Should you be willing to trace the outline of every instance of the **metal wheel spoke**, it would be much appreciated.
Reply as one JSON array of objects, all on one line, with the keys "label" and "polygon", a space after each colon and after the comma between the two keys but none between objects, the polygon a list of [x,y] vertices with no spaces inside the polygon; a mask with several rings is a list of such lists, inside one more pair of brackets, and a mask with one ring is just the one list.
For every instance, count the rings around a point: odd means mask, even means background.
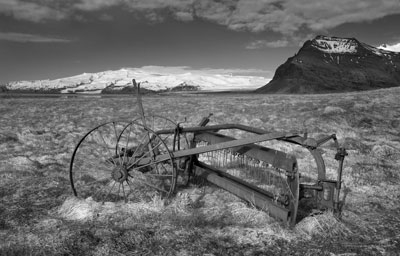
[{"label": "metal wheel spoke", "polygon": [[122,189],[125,203],[128,201],[126,196],[124,186],[122,181],[121,185],[122,183]]},{"label": "metal wheel spoke", "polygon": [[93,182],[86,183],[86,186],[88,186],[98,183],[103,183],[105,181],[111,179],[109,178],[105,178],[105,179],[93,181]]},{"label": "metal wheel spoke", "polygon": [[108,183],[104,186],[93,195],[93,199],[95,199],[98,194],[104,190],[106,190],[106,188],[110,185],[113,180],[108,181],[110,182],[106,182]]},{"label": "metal wheel spoke", "polygon": [[116,183],[115,180],[112,186],[105,197],[103,197],[103,201],[102,202],[104,203],[106,198],[109,196]]},{"label": "metal wheel spoke", "polygon": [[[129,161],[128,165],[128,169],[132,168],[132,167],[145,157],[145,155],[146,155],[150,152],[145,152],[140,158],[136,160],[137,161],[131,164]],[[160,146],[161,144],[165,143],[165,140],[160,139],[162,140],[158,143],[159,144],[155,146],[151,149],[153,150]],[[139,167],[143,167],[145,166],[143,165]],[[160,162],[156,162],[154,163],[158,163]],[[147,142],[146,147],[148,144]],[[144,165],[146,166],[147,166],[149,165]]]},{"label": "metal wheel spoke", "polygon": [[[91,149],[97,152],[98,155],[102,157],[106,162],[107,160],[107,158],[105,157],[103,152],[99,151],[97,147],[92,147]],[[93,142],[97,143],[96,142],[93,138],[93,137],[95,137],[91,134],[90,138],[92,138]]]},{"label": "metal wheel spoke", "polygon": [[161,165],[165,172],[166,171],[168,174],[168,170],[165,168],[164,164],[161,164]]},{"label": "metal wheel spoke", "polygon": [[147,164],[139,166],[139,167],[136,168],[138,169],[145,168],[146,167],[160,163],[165,162],[165,160],[161,160],[156,162],[151,162]]},{"label": "metal wheel spoke", "polygon": [[104,145],[103,147],[107,150],[111,157],[110,159],[113,161],[114,165],[118,165],[117,164],[114,160],[112,156],[113,156],[112,152],[110,150],[107,146],[107,144],[103,136],[99,130],[97,130],[98,134],[100,134],[101,139],[102,138]]},{"label": "metal wheel spoke", "polygon": [[[98,166],[91,162],[88,161],[84,163],[83,166],[88,167],[86,166],[92,167],[97,169],[98,167]],[[106,160],[103,162],[112,166],[109,167],[113,166],[115,166],[111,164],[111,163]]]},{"label": "metal wheel spoke", "polygon": [[146,176],[153,177],[157,179],[164,180],[170,179],[174,177],[173,176],[172,174],[170,175],[166,175],[150,174],[146,174]]},{"label": "metal wheel spoke", "polygon": [[114,132],[116,139],[116,154],[118,157],[120,164],[121,165],[123,164],[120,154],[117,150],[118,148],[118,137],[117,130],[115,124],[115,122],[112,122],[114,130]]},{"label": "metal wheel spoke", "polygon": [[117,183],[119,183],[118,187],[118,191],[117,195],[119,196],[121,187],[121,183],[119,182]]},{"label": "metal wheel spoke", "polygon": [[166,143],[168,139],[173,135],[171,134],[168,135],[164,137],[166,138],[160,140],[164,141],[162,142],[165,143]]},{"label": "metal wheel spoke", "polygon": [[[133,123],[129,124],[130,128],[128,135],[128,136],[124,152],[123,159],[123,163],[125,163],[125,157],[127,153],[129,142],[132,129],[132,124]],[[121,135],[122,137],[122,134]]]},{"label": "metal wheel spoke", "polygon": [[129,166],[131,165],[131,161],[134,157],[138,151],[141,146],[144,142],[146,138],[146,136],[143,136],[140,141],[140,142],[136,148],[134,152],[129,160],[127,165]]},{"label": "metal wheel spoke", "polygon": [[[80,171],[76,173],[79,173],[79,177],[75,177],[78,178],[75,180],[82,180],[82,177],[85,175],[89,175],[90,172],[88,171],[84,171],[83,168],[84,167],[88,168],[86,167],[99,168],[92,163],[86,162],[83,166],[79,166],[78,169]],[[91,174],[90,176],[92,176]]]},{"label": "metal wheel spoke", "polygon": [[147,182],[148,181],[143,180],[145,179],[135,177],[135,178],[140,179],[140,183],[142,183],[147,186],[151,187],[155,189],[165,193],[169,193],[169,192],[161,188],[157,187],[157,186]]},{"label": "metal wheel spoke", "polygon": [[[143,154],[140,158],[130,165],[129,165],[128,169],[132,167],[141,160],[147,155],[151,153],[149,152],[152,152],[155,148],[159,147],[162,143],[161,141],[159,144],[152,148],[150,148],[152,149],[148,151]],[[142,165],[141,167],[143,167]]]},{"label": "metal wheel spoke", "polygon": [[132,188],[131,183],[129,179],[128,177],[126,181],[128,185],[131,192],[132,194],[135,190]]}]

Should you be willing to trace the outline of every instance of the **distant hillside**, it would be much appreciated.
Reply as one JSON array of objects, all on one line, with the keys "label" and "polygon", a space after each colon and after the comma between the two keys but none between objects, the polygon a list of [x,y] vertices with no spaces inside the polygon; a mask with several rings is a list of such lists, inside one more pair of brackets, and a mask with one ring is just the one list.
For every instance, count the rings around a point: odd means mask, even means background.
[{"label": "distant hillside", "polygon": [[317,37],[304,43],[303,47],[299,50],[297,54],[289,59],[277,69],[273,79],[266,85],[256,90],[256,92],[263,93],[321,93],[338,92],[357,91],[400,86],[400,53],[379,49],[361,42],[354,38],[341,38],[335,37],[317,36]]},{"label": "distant hillside", "polygon": [[125,68],[119,70],[94,73],[84,73],[80,75],[69,77],[51,80],[22,81],[12,82],[8,83],[7,88],[9,91],[20,92],[37,92],[44,93],[48,92],[55,93],[89,93],[93,94],[106,93],[132,93],[133,89],[132,78],[141,83],[141,88],[146,92],[206,91],[254,90],[270,80],[263,77],[251,76],[240,76],[224,74],[204,73],[199,74],[190,72],[178,74],[163,73],[137,68]]},{"label": "distant hillside", "polygon": [[0,85],[0,93],[8,91],[6,85]]}]

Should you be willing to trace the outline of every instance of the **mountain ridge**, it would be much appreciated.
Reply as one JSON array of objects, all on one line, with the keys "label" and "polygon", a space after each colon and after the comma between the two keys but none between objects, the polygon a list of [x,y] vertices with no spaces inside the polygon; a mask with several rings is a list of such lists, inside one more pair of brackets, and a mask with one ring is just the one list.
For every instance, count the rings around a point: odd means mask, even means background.
[{"label": "mountain ridge", "polygon": [[208,73],[206,72],[198,73],[187,71],[175,74],[148,70],[141,68],[121,68],[123,69],[105,71],[94,73],[85,73],[73,76],[58,79],[48,80],[21,81],[11,82],[6,85],[6,89],[10,91],[32,91],[43,92],[66,93],[90,93],[94,94],[105,93],[128,93],[133,91],[132,79],[141,84],[143,90],[155,92],[178,91],[208,91],[253,90],[261,86],[270,79],[263,78],[265,77],[222,74]]},{"label": "mountain ridge", "polygon": [[272,80],[267,84],[255,91],[259,93],[326,93],[339,92],[358,91],[392,87],[400,86],[400,53],[393,52],[377,48],[361,42],[354,38],[329,37],[320,35],[311,40],[306,41],[297,53],[291,57],[284,63],[278,67]]}]

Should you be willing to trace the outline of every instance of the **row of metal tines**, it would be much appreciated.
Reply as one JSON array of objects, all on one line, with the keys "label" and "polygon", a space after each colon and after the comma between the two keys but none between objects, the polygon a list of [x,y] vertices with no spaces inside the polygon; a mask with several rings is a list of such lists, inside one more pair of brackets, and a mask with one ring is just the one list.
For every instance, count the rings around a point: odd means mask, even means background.
[{"label": "row of metal tines", "polygon": [[[197,159],[218,169],[252,184],[264,189],[271,190],[269,189],[275,190],[278,188],[285,189],[286,184],[285,180],[287,176],[284,171],[274,167],[270,164],[251,157],[244,154],[240,154],[228,149],[221,150],[211,151],[199,155]],[[200,147],[210,145],[206,142],[198,142],[195,147]]]}]

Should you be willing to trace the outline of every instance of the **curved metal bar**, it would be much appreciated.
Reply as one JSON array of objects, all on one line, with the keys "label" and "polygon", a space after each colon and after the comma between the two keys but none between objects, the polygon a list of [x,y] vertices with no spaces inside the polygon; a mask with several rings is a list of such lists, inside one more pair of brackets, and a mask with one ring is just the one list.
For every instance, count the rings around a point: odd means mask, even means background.
[{"label": "curved metal bar", "polygon": [[99,125],[92,129],[83,136],[76,146],[73,152],[70,162],[70,169],[69,167],[70,175],[70,181],[73,192],[75,196],[77,196],[77,192],[73,181],[73,167],[75,156],[77,152],[79,147],[86,138],[88,136],[94,131],[101,127],[115,122],[116,121],[110,121],[112,122],[107,122]]}]

